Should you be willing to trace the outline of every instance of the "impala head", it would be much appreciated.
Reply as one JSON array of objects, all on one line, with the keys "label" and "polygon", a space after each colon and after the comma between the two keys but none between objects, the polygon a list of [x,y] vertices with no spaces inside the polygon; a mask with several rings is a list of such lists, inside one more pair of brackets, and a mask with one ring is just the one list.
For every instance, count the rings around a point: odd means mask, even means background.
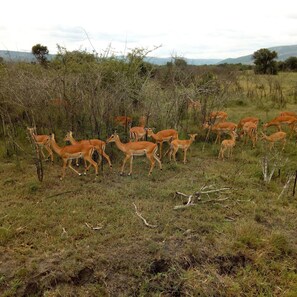
[{"label": "impala head", "polygon": [[205,129],[209,129],[211,126],[209,122],[207,121],[205,121],[202,126],[204,130]]},{"label": "impala head", "polygon": [[152,128],[146,128],[147,134],[149,137],[154,133]]},{"label": "impala head", "polygon": [[198,134],[188,134],[191,140],[195,140],[195,139]]},{"label": "impala head", "polygon": [[64,141],[70,141],[70,140],[72,137],[72,131],[68,131],[70,132],[67,132],[66,137],[65,135]]},{"label": "impala head", "polygon": [[264,124],[263,125],[263,130],[266,131],[268,124],[266,123]]},{"label": "impala head", "polygon": [[106,143],[115,142],[118,138],[119,140],[119,135],[115,133],[111,135],[106,141]]},{"label": "impala head", "polygon": [[55,141],[55,137],[54,133],[52,133],[49,135],[50,139],[51,140]]}]

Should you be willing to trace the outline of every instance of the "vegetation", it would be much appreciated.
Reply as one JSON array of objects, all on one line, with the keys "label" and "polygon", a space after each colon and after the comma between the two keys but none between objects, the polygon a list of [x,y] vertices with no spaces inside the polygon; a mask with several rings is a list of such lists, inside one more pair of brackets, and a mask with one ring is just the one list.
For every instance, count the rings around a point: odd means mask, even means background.
[{"label": "vegetation", "polygon": [[[254,296],[297,296],[297,285],[296,198],[293,194],[296,165],[296,135],[289,139],[283,152],[279,143],[269,152],[265,142],[259,140],[255,149],[237,138],[232,159],[218,160],[220,144],[213,144],[214,134],[205,142],[206,132],[201,125],[210,110],[225,110],[229,120],[237,123],[243,116],[258,116],[261,121],[260,126],[284,110],[296,111],[297,105],[296,73],[280,73],[276,75],[256,75],[250,70],[241,70],[239,66],[193,66],[178,62],[159,67],[143,62],[147,49],[135,49],[121,60],[114,57],[98,56],[82,51],[69,52],[61,47],[58,56],[45,68],[38,64],[14,63],[0,63],[0,112],[1,118],[0,141],[0,189],[1,193],[0,222],[0,296]],[[60,182],[61,160],[55,155],[54,166],[43,160],[43,182],[38,181],[35,164],[36,156],[26,135],[26,127],[36,125],[39,134],[54,133],[60,146],[67,131],[72,130],[76,139],[100,138],[106,140],[116,128],[123,142],[127,140],[126,128],[115,126],[114,116],[131,116],[135,127],[140,116],[150,114],[148,126],[158,131],[167,128],[177,128],[180,139],[188,139],[188,133],[198,133],[187,154],[188,164],[183,164],[183,153],[178,151],[176,164],[164,156],[162,172],[156,167],[151,176],[147,177],[149,162],[144,158],[133,158],[133,176],[119,175],[119,169],[124,156],[113,144],[108,144],[106,150],[113,164],[113,170],[108,169],[105,159],[98,178],[94,180],[94,172],[80,177],[68,170],[64,180]],[[189,194],[220,190],[193,196],[193,205],[185,206],[189,198],[175,193]],[[189,108],[189,98],[201,103],[201,111]],[[139,214],[143,216],[152,228],[145,225]],[[265,169],[268,176],[273,171],[271,179],[264,177]],[[267,169],[263,167],[264,161],[268,163]]]},{"label": "vegetation", "polygon": [[254,70],[256,74],[273,74],[271,75],[277,74],[277,64],[275,60],[273,60],[277,58],[277,52],[275,51],[271,51],[267,49],[261,49],[253,53],[253,57],[255,66]]},{"label": "vegetation", "polygon": [[44,46],[40,44],[37,44],[32,47],[32,53],[40,64],[44,66],[48,65],[47,64],[47,56],[49,52],[46,46]]}]

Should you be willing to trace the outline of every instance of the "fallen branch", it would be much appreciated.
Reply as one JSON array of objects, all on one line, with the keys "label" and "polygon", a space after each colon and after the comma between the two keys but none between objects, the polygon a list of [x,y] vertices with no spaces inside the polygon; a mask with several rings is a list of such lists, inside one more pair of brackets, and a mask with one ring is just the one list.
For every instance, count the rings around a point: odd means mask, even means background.
[{"label": "fallen branch", "polygon": [[100,226],[94,227],[86,222],[85,223],[85,224],[89,229],[94,230],[100,230],[104,227],[102,226]]},{"label": "fallen branch", "polygon": [[145,218],[139,213],[136,205],[134,204],[136,203],[133,203],[135,210],[137,216],[142,219],[142,220],[147,227],[152,228],[157,228],[157,225],[153,225],[149,224]]},{"label": "fallen branch", "polygon": [[[209,198],[209,194],[211,193],[215,193],[231,189],[228,187],[226,187],[218,189],[210,189],[214,187],[212,185],[210,186],[202,186],[201,189],[193,194],[189,195],[177,191],[175,194],[178,195],[185,197],[189,198],[188,199],[187,203],[186,203],[182,205],[178,205],[174,207],[175,211],[177,209],[187,208],[188,207],[197,205],[198,204],[194,203],[194,197],[199,201],[201,200],[201,196],[202,194],[206,194]],[[201,203],[216,202],[224,201],[230,198],[228,196],[227,198],[215,199],[210,199],[205,201],[201,201]]]}]

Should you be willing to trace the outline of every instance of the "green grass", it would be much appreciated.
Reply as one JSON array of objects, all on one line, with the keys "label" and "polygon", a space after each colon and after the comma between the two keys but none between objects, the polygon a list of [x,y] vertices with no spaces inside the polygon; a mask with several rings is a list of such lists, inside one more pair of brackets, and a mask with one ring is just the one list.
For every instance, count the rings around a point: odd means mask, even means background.
[{"label": "green grass", "polygon": [[[296,228],[297,194],[292,198],[293,181],[282,197],[278,199],[289,174],[293,174],[296,169],[296,143],[292,138],[287,145],[282,157],[288,161],[283,163],[278,177],[278,167],[270,183],[265,183],[262,176],[261,159],[267,152],[265,144],[260,141],[254,150],[238,141],[232,159],[223,161],[217,159],[220,145],[195,141],[188,154],[188,163],[183,165],[181,152],[177,154],[178,164],[170,163],[165,157],[162,172],[156,166],[151,177],[147,177],[149,165],[145,158],[134,158],[133,175],[127,177],[128,163],[123,177],[118,174],[123,155],[112,148],[117,156],[112,173],[106,165],[96,181],[92,169],[89,175],[80,177],[67,169],[65,180],[60,181],[61,163],[56,157],[54,166],[44,161],[44,180],[41,184],[37,178],[33,160],[23,155],[16,159],[2,159],[0,171],[0,263],[0,296],[211,296],[296,296],[297,263]],[[175,195],[176,190],[190,195],[205,185],[217,188],[230,187],[229,191],[201,196],[196,205],[184,209],[174,210],[174,206],[184,204],[188,199]],[[241,116],[258,116],[264,121],[280,111],[275,109],[267,113],[249,105],[244,107],[236,106],[227,108],[230,121],[237,122]],[[147,228],[135,213],[133,202],[137,205],[138,210],[146,220],[158,228]],[[86,225],[103,228],[99,230],[92,230]],[[201,140],[204,132],[197,129]]]}]

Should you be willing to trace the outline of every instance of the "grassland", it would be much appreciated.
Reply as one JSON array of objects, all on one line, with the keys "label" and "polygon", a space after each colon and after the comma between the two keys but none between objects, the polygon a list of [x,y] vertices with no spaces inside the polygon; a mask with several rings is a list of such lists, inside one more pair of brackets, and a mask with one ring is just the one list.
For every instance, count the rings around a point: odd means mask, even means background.
[{"label": "grassland", "polygon": [[[147,176],[149,163],[143,158],[134,158],[134,174],[130,177],[126,175],[120,176],[118,172],[123,155],[119,153],[114,145],[108,145],[107,152],[111,155],[114,166],[111,172],[105,163],[99,178],[95,181],[93,171],[87,176],[78,177],[68,170],[64,181],[59,180],[61,162],[56,156],[54,165],[44,162],[44,181],[39,183],[29,146],[20,157],[2,158],[0,170],[0,189],[1,193],[0,216],[0,296],[9,296],[232,296],[297,296],[297,238],[296,228],[297,194],[292,197],[293,181],[279,198],[288,177],[295,174],[297,155],[295,138],[288,142],[284,152],[280,154],[278,145],[272,152],[268,152],[265,143],[260,141],[255,149],[238,141],[232,159],[223,161],[217,159],[219,147],[211,142],[204,143],[205,133],[198,125],[191,128],[199,134],[188,155],[189,162],[185,165],[181,163],[182,155],[178,153],[178,164],[170,163],[165,157],[163,171],[155,168],[151,177]],[[251,105],[239,106],[234,103],[227,108],[229,119],[236,122],[243,116],[258,115],[264,123],[280,111],[276,109],[265,110]],[[176,210],[175,206],[186,202],[187,198],[176,195],[176,191],[191,194],[200,190],[203,185],[215,189],[230,187],[228,191],[200,195],[201,200],[196,199],[193,206]],[[268,156],[270,167],[273,163],[272,157],[282,158],[270,183],[264,183],[261,162],[264,156]],[[157,228],[148,228],[136,214],[133,202],[144,218]],[[288,105],[286,110],[297,110],[296,106]]]}]

